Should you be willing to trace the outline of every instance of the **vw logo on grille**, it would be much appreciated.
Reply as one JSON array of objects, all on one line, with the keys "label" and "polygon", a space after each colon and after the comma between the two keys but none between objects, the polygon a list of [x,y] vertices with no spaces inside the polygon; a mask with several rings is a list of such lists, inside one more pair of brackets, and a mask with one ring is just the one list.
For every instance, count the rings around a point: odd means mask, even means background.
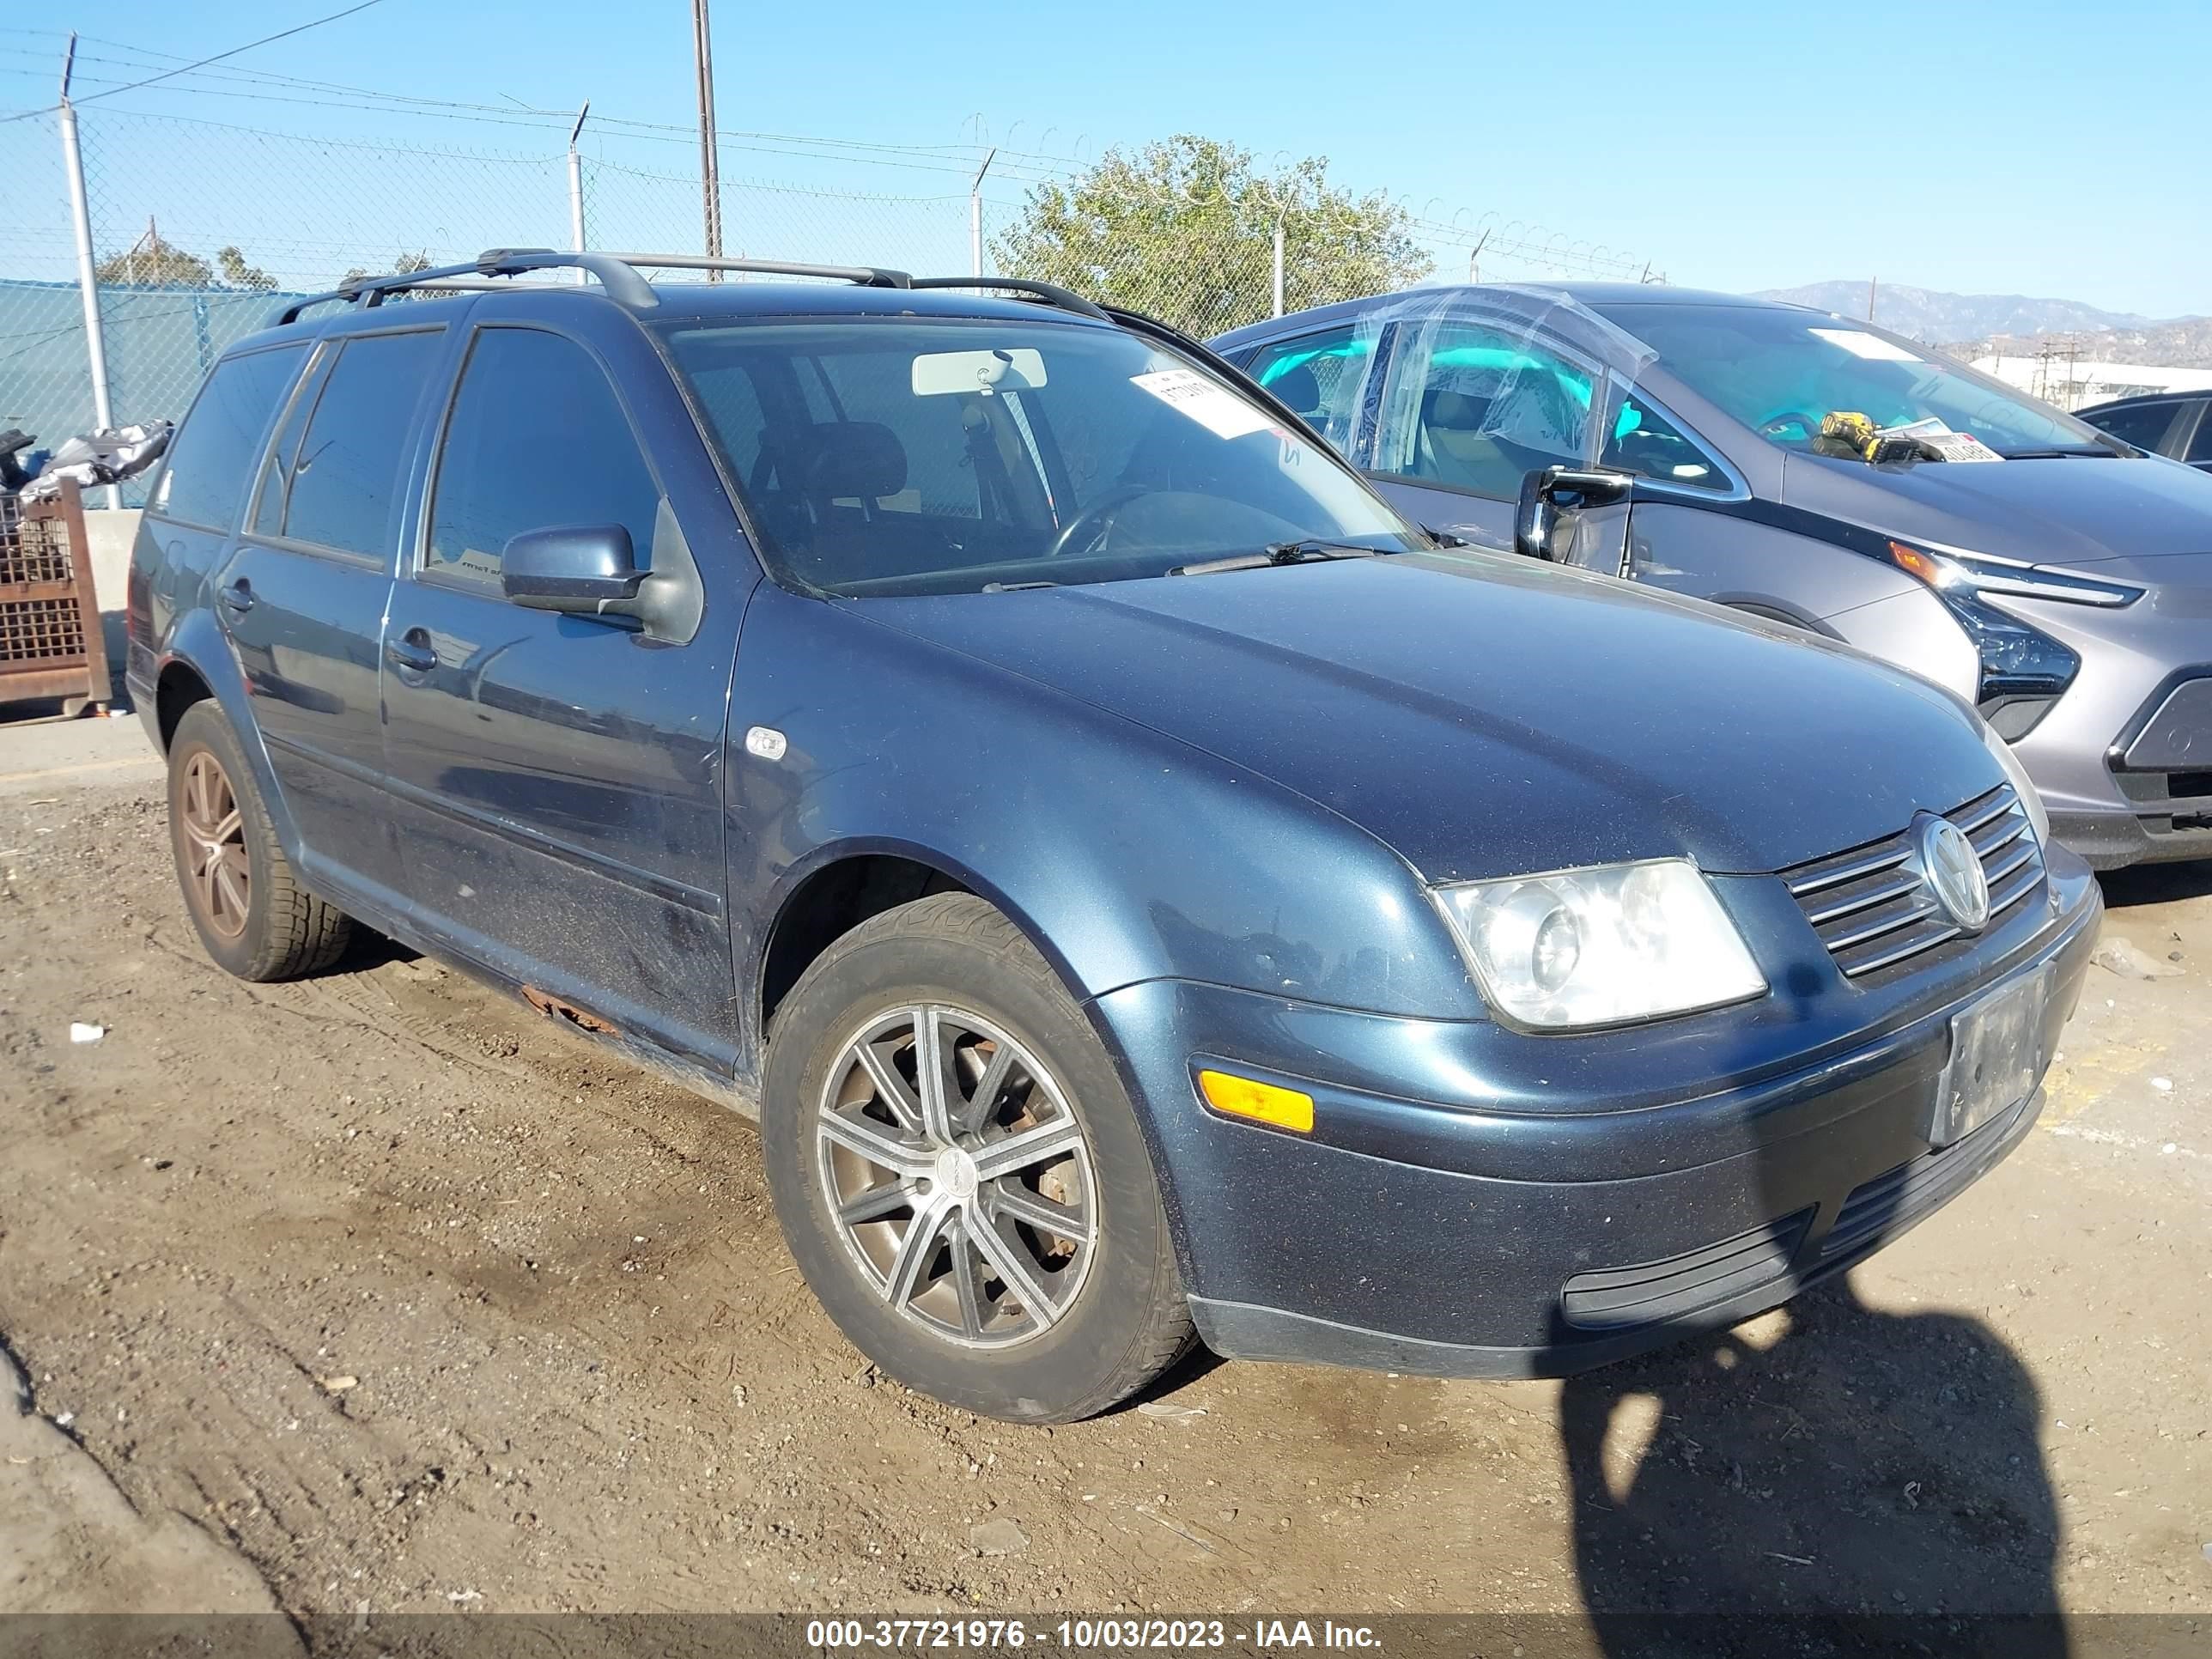
[{"label": "vw logo on grille", "polygon": [[1965,833],[1947,818],[1929,815],[1919,824],[1917,841],[1923,872],[1942,909],[1957,926],[1968,932],[1978,932],[1990,919],[1990,897],[1985,874],[1977,853]]}]

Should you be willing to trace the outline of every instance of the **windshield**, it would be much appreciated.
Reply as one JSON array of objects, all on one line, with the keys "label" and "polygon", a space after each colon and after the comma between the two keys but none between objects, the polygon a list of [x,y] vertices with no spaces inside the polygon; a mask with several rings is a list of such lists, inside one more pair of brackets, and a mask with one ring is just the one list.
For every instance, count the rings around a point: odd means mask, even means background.
[{"label": "windshield", "polygon": [[1419,545],[1416,533],[1295,422],[1284,422],[1208,372],[1123,330],[1049,321],[909,319],[673,325],[665,337],[744,498],[770,561],[805,584],[845,595],[963,592],[1035,583],[1065,585],[1161,575],[1174,568],[1307,541],[1393,552]]},{"label": "windshield", "polygon": [[1642,303],[1601,308],[1605,315],[1650,345],[1662,368],[1769,441],[1792,448],[1809,448],[1820,435],[1823,416],[1841,412],[1863,415],[1878,428],[1931,421],[1970,435],[2008,459],[2056,453],[2110,456],[2118,453],[2091,428],[1930,350],[1905,344],[1844,319],[1793,308]]}]

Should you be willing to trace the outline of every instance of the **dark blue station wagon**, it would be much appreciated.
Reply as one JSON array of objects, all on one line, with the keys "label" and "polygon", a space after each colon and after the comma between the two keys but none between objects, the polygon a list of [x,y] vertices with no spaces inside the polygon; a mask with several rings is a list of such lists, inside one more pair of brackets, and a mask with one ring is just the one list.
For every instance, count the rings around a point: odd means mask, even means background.
[{"label": "dark blue station wagon", "polygon": [[215,960],[250,980],[328,968],[357,922],[457,964],[760,1121],[773,1197],[796,1261],[842,1330],[892,1376],[980,1413],[1051,1422],[1109,1408],[1201,1340],[1224,1354],[1464,1375],[1560,1373],[1753,1314],[1853,1263],[1985,1172],[2029,1131],[2051,1043],[2078,992],[2100,903],[2005,747],[1952,695],[1824,641],[1569,569],[1436,546],[1263,391],[1172,330],[1042,285],[726,263],[811,280],[649,284],[637,269],[705,261],[501,251],[470,265],[358,283],[226,352],[185,421],[146,513],[131,574],[129,679],[169,769],[173,848],[190,916]]}]

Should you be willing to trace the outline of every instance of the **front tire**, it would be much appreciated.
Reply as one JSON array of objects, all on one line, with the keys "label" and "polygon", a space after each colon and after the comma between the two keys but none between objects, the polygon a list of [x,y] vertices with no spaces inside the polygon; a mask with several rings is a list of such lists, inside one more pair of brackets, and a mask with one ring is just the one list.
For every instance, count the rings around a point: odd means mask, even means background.
[{"label": "front tire", "polygon": [[349,939],[351,923],[341,912],[300,887],[281,846],[242,749],[216,702],[204,700],[188,708],[176,726],[169,749],[168,802],[173,852],[187,912],[210,957],[226,971],[247,981],[270,981],[319,972],[337,960]]},{"label": "front tire", "polygon": [[1042,1423],[1073,1421],[1104,1411],[1158,1376],[1190,1345],[1192,1327],[1152,1164],[1133,1106],[1103,1045],[1045,961],[992,906],[968,894],[933,896],[874,917],[840,939],[807,969],[778,1009],[767,1060],[763,1131],[769,1184],[786,1238],[810,1285],[844,1334],[886,1374],[946,1402],[1000,1419]]}]

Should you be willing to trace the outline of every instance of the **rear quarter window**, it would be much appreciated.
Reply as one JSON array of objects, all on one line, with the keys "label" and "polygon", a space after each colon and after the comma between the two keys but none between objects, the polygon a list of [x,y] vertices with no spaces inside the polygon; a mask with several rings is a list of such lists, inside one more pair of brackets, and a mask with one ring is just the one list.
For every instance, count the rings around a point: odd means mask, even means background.
[{"label": "rear quarter window", "polygon": [[382,558],[390,549],[397,499],[415,415],[444,343],[441,330],[358,336],[346,340],[320,390],[301,443],[285,471],[265,485],[256,526],[293,540],[366,557]]},{"label": "rear quarter window", "polygon": [[216,363],[168,452],[152,507],[161,517],[209,528],[228,531],[234,522],[276,406],[297,374],[307,350],[304,343],[232,356]]}]

